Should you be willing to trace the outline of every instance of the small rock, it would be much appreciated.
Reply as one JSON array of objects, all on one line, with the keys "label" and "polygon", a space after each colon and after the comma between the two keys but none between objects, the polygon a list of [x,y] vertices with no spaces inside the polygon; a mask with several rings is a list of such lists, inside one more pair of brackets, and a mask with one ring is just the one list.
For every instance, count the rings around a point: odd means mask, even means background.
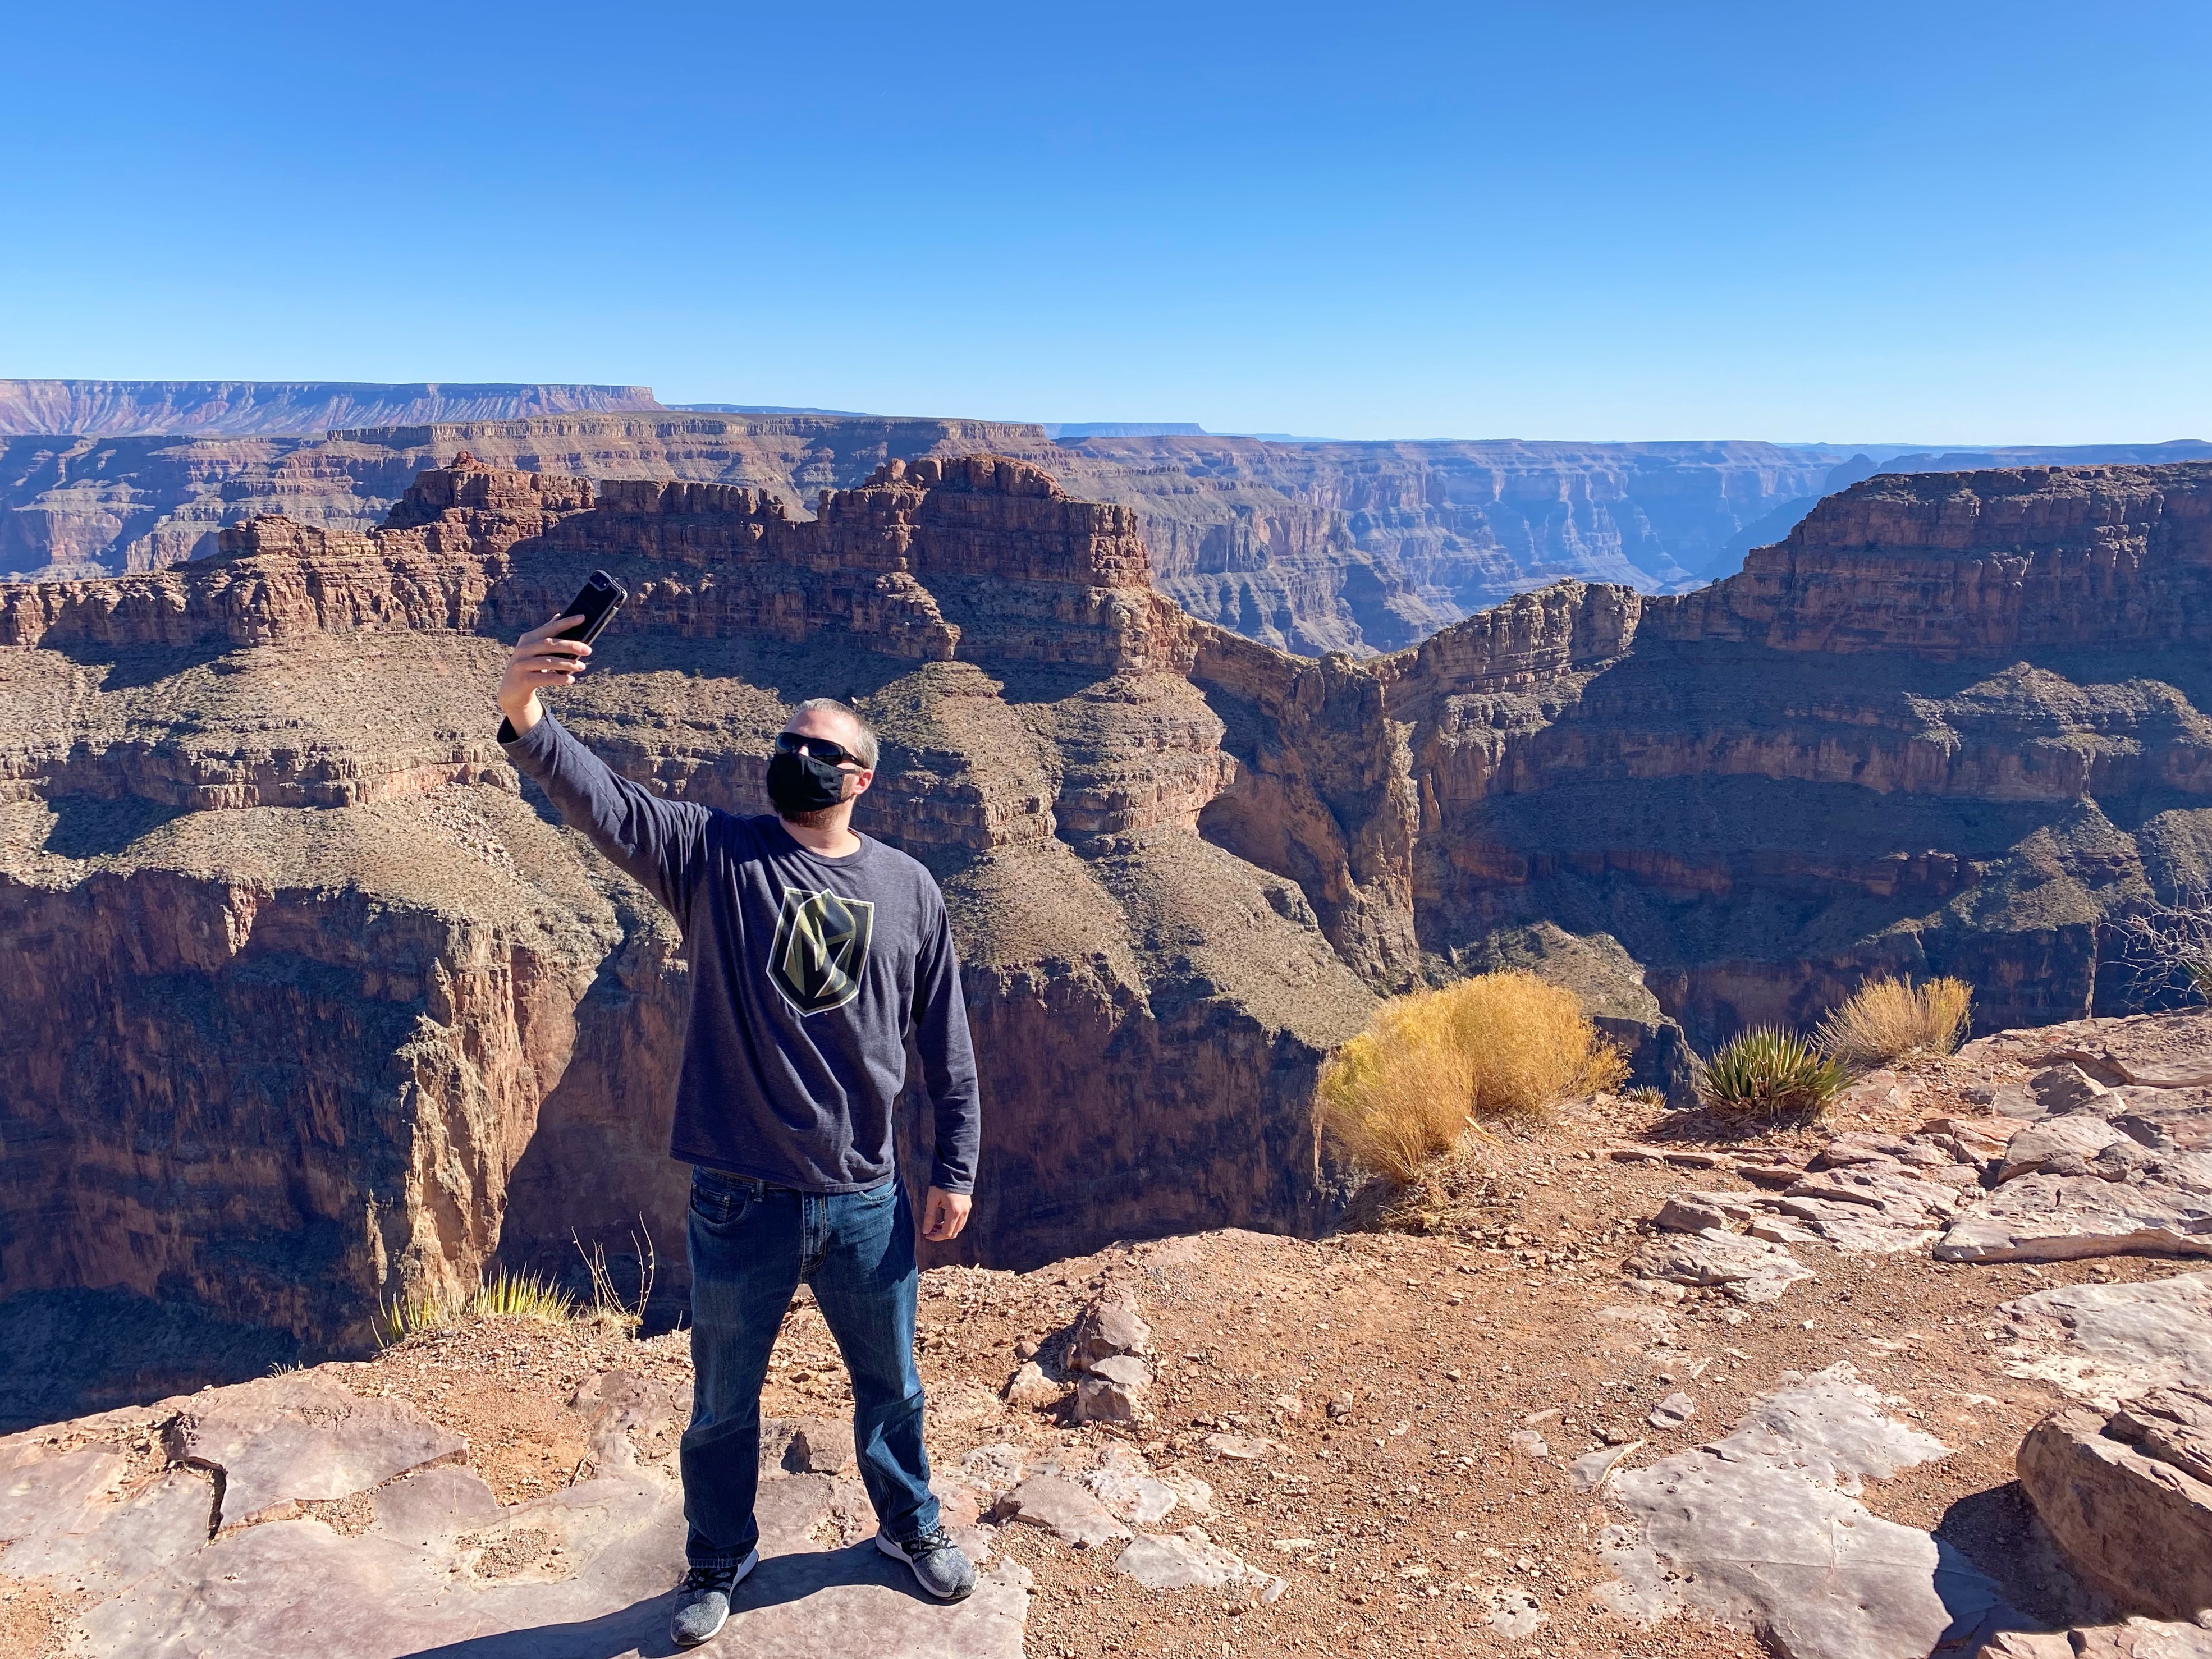
[{"label": "small rock", "polygon": [[1133,1539],[1115,1562],[1115,1571],[1131,1578],[1145,1589],[1158,1591],[1267,1584],[1271,1577],[1249,1566],[1233,1553],[1205,1539],[1202,1532],[1194,1538],[1188,1531],[1182,1534],[1140,1534]]},{"label": "small rock", "polygon": [[1578,1492],[1594,1492],[1601,1485],[1620,1461],[1641,1448],[1645,1443],[1640,1439],[1602,1447],[1577,1458],[1570,1466],[1571,1480]]},{"label": "small rock", "polygon": [[1516,1450],[1534,1458],[1543,1459],[1548,1456],[1548,1445],[1540,1433],[1532,1429],[1514,1431],[1509,1437],[1509,1443]]},{"label": "small rock", "polygon": [[2071,1114],[2033,1123],[2012,1138],[1998,1164],[1996,1178],[1999,1185],[2044,1169],[2069,1156],[2084,1161],[2094,1158],[2116,1142],[2127,1141],[2130,1138],[2100,1117],[2088,1114]]},{"label": "small rock", "polygon": [[811,1418],[799,1420],[794,1429],[785,1466],[793,1473],[833,1475],[854,1474],[858,1466],[850,1425]]},{"label": "small rock", "polygon": [[1013,1352],[1018,1361],[1028,1361],[1035,1358],[1040,1351],[1040,1345],[1036,1341],[1025,1339],[1016,1344]]},{"label": "small rock", "polygon": [[1021,1365],[1010,1379],[1003,1395],[1009,1404],[1031,1409],[1046,1409],[1056,1405],[1064,1394],[1062,1387],[1050,1379],[1037,1363],[1032,1360]]},{"label": "small rock", "polygon": [[1974,1659],[2074,1659],[2074,1649],[2065,1632],[2035,1632],[2008,1631],[1996,1633],[1984,1643]]},{"label": "small rock", "polygon": [[1142,1361],[1128,1355],[1115,1355],[1093,1361],[1089,1373],[1079,1379],[1073,1416],[1077,1422],[1091,1421],[1133,1423],[1146,1416],[1146,1404],[1152,1381],[1151,1370]]},{"label": "small rock", "polygon": [[1696,1193],[1673,1194],[1653,1218],[1655,1225],[1663,1230],[1694,1233],[1708,1229],[1724,1229],[1731,1220],[1748,1220],[1752,1212],[1749,1203],[1729,1204],[1720,1200],[1720,1195]]},{"label": "small rock", "polygon": [[1070,1365],[1074,1368],[1096,1370],[1098,1362],[1121,1356],[1146,1356],[1150,1351],[1152,1331],[1148,1324],[1139,1316],[1133,1299],[1121,1294],[1101,1298],[1088,1306],[1079,1319],[1070,1349]]},{"label": "small rock", "polygon": [[1711,1228],[1699,1232],[1652,1241],[1624,1265],[1632,1275],[1686,1285],[1721,1286],[1732,1299],[1747,1304],[1777,1301],[1790,1285],[1815,1276],[1781,1246]]},{"label": "small rock", "polygon": [[1485,1591],[1482,1599],[1486,1609],[1484,1616],[1485,1623],[1493,1633],[1507,1640],[1518,1641],[1529,1637],[1547,1620],[1534,1595],[1517,1587],[1497,1587]]},{"label": "small rock", "polygon": [[1648,1413],[1647,1420],[1655,1429],[1669,1430],[1680,1427],[1695,1414],[1695,1403],[1686,1394],[1678,1391],[1666,1397]]},{"label": "small rock", "polygon": [[1235,1461],[1251,1461],[1263,1458],[1274,1446],[1274,1442],[1261,1437],[1218,1432],[1204,1437],[1201,1444],[1205,1450],[1220,1457]]},{"label": "small rock", "polygon": [[1024,1480],[1000,1500],[996,1511],[1001,1522],[1034,1525],[1078,1547],[1093,1547],[1133,1536],[1093,1492],[1059,1474],[1040,1474]]},{"label": "small rock", "polygon": [[2112,1089],[2087,1074],[2079,1065],[2070,1061],[2038,1073],[2030,1079],[2029,1087],[2044,1112],[2053,1115],[2068,1114],[2112,1094]]}]

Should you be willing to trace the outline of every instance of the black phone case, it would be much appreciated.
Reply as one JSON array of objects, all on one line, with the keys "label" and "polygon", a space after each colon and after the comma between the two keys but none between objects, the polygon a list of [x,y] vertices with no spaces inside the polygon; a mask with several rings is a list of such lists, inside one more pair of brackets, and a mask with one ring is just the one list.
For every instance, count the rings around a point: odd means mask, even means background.
[{"label": "black phone case", "polygon": [[580,616],[583,620],[553,636],[557,639],[575,641],[588,644],[595,639],[627,598],[627,592],[618,581],[604,570],[595,570],[569,606],[558,614]]}]

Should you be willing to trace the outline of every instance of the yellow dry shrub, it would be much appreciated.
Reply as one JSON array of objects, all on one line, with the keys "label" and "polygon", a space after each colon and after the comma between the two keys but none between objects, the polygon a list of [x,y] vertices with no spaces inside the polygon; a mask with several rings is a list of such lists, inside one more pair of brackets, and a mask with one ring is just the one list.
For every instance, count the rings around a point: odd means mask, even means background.
[{"label": "yellow dry shrub", "polygon": [[1881,977],[1863,982],[1816,1030],[1819,1043],[1832,1057],[1850,1066],[1869,1068],[1917,1056],[1948,1054],[1956,1048],[1966,1030],[1971,1008],[1972,987],[1956,978],[1938,978],[1914,987],[1900,978]]},{"label": "yellow dry shrub", "polygon": [[1571,992],[1527,972],[1510,971],[1474,976],[1440,990],[1416,992],[1386,1002],[1363,1033],[1348,1042],[1322,1073],[1316,1095],[1322,1124],[1355,1160],[1404,1184],[1423,1164],[1453,1147],[1473,1121],[1540,1111],[1560,1097],[1616,1087],[1628,1073],[1624,1058],[1600,1036]]}]

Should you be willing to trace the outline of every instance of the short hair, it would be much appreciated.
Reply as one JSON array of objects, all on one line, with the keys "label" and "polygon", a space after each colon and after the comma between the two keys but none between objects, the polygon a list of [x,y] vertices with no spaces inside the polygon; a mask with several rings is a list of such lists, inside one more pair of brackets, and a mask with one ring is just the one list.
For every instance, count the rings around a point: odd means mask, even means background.
[{"label": "short hair", "polygon": [[785,725],[810,712],[828,712],[842,715],[858,729],[858,741],[851,746],[865,769],[872,771],[877,767],[879,753],[878,737],[865,719],[847,703],[831,697],[821,696],[805,700],[797,705]]}]

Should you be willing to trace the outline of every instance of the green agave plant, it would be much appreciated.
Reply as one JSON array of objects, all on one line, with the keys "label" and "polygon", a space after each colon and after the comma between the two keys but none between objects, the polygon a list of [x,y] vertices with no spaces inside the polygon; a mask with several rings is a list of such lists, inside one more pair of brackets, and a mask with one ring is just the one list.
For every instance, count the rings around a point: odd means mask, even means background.
[{"label": "green agave plant", "polygon": [[1735,1037],[1697,1066],[1695,1083],[1699,1098],[1714,1109],[1744,1115],[1818,1114],[1846,1085],[1847,1075],[1839,1062],[1824,1056],[1814,1044],[1794,1034],[1772,1028],[1757,1028]]}]

